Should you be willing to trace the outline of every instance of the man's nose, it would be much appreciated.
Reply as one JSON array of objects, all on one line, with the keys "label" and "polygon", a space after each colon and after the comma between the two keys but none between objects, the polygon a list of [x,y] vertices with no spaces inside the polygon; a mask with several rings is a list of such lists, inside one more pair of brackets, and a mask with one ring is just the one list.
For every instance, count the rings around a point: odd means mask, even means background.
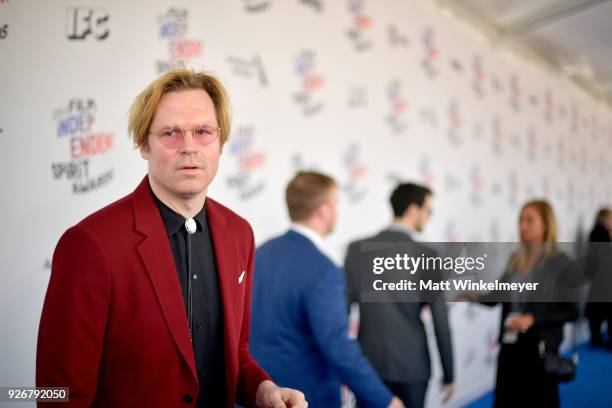
[{"label": "man's nose", "polygon": [[183,136],[182,138],[180,148],[181,146],[181,151],[192,152],[190,151],[195,151],[196,147],[197,144],[193,135],[193,130],[191,129],[185,129],[187,130],[183,130]]}]

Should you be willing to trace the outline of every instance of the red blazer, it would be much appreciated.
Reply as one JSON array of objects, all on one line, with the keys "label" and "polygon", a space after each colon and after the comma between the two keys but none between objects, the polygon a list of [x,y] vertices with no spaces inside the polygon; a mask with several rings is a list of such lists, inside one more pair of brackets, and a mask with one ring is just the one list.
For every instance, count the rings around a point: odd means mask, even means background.
[{"label": "red blazer", "polygon": [[[188,323],[172,252],[161,216],[146,177],[133,193],[91,215],[64,233],[55,249],[50,280],[45,299],[39,328],[36,365],[36,386],[70,386],[70,407],[194,407],[199,391],[192,346],[189,338]],[[208,197],[206,207],[217,264],[224,316],[225,364],[227,407],[233,407],[235,401],[245,406],[255,406],[255,394],[260,382],[270,378],[249,355],[248,344],[254,254],[254,242],[252,230],[246,221]],[[62,404],[52,403],[48,407],[56,407]]]}]

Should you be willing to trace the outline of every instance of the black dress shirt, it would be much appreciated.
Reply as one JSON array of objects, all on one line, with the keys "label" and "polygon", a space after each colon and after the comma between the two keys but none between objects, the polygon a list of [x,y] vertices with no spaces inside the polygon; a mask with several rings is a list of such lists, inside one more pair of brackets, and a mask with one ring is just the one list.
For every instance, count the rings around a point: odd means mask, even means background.
[{"label": "black dress shirt", "polygon": [[187,314],[188,307],[188,278],[192,281],[192,318],[193,324],[192,343],[199,383],[199,396],[195,407],[225,407],[225,364],[223,338],[223,318],[221,298],[214,252],[206,212],[206,205],[194,218],[198,229],[191,237],[191,267],[188,266],[188,233],[185,227],[185,218],[168,207],[153,195],[161,214],[172,250]]}]

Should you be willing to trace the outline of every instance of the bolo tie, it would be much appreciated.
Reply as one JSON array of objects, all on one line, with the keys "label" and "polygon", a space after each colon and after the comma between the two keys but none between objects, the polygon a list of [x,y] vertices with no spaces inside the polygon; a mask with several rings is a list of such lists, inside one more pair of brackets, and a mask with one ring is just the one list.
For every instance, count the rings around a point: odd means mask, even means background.
[{"label": "bolo tie", "polygon": [[[197,224],[193,218],[190,218],[185,221],[185,228],[188,233],[187,236],[187,259],[188,263],[187,272],[187,314],[189,326],[190,339],[193,341],[192,335],[193,331],[192,297],[192,255],[191,244],[192,236],[197,230]],[[197,279],[197,275],[193,273],[193,279]]]}]

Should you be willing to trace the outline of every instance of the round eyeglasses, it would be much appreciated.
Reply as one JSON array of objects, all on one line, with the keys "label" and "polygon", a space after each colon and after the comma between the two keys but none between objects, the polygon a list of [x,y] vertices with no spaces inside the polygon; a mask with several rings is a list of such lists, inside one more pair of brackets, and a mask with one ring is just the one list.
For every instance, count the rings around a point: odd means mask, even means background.
[{"label": "round eyeglasses", "polygon": [[183,142],[186,135],[186,132],[191,131],[192,137],[196,144],[201,145],[207,145],[212,143],[217,139],[220,128],[217,126],[210,123],[195,124],[193,127],[184,128],[174,125],[165,126],[156,131],[148,132],[152,134],[157,135],[163,145],[169,148],[176,148]]}]

